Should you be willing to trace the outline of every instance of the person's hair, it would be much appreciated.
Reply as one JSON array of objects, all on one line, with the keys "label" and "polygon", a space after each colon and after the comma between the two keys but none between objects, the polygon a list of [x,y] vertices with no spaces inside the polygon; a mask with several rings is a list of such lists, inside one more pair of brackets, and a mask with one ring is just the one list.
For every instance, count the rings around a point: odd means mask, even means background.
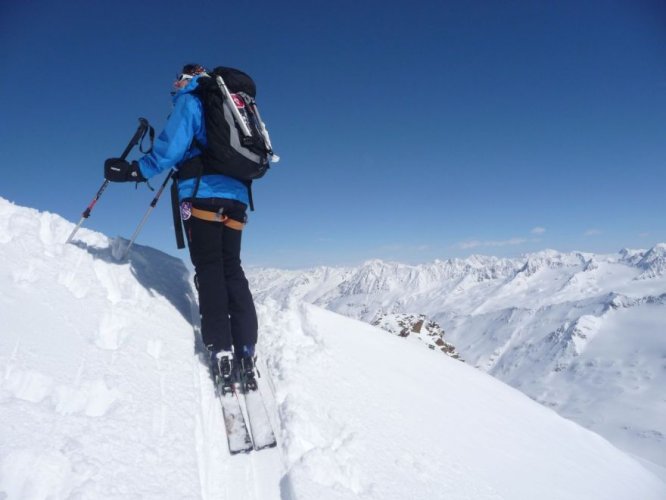
[{"label": "person's hair", "polygon": [[202,65],[198,64],[190,63],[192,64],[187,64],[183,66],[181,73],[190,75],[194,76],[207,71],[206,70]]}]

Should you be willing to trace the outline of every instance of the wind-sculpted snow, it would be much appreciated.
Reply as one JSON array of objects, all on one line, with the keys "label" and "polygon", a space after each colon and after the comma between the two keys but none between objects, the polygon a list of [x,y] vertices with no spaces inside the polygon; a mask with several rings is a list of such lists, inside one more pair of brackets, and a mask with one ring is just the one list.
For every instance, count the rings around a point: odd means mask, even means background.
[{"label": "wind-sculpted snow", "polygon": [[663,358],[666,348],[666,243],[647,250],[622,250],[618,254],[602,255],[581,252],[565,253],[547,250],[516,259],[502,259],[480,256],[435,262],[418,266],[372,261],[356,268],[322,268],[300,271],[252,270],[251,284],[261,297],[283,302],[298,298],[339,313],[371,323],[387,315],[423,315],[442,326],[445,341],[452,343],[465,361],[496,376],[564,415],[601,433],[627,450],[666,468],[666,403],[659,388],[666,386]]},{"label": "wind-sculpted snow", "polygon": [[199,495],[196,451],[191,445],[195,421],[184,417],[197,408],[194,390],[183,390],[192,380],[191,364],[179,357],[193,352],[189,309],[185,318],[184,304],[192,300],[188,273],[182,262],[149,249],[137,247],[127,262],[118,262],[111,256],[111,241],[105,236],[82,229],[76,245],[63,245],[74,225],[55,215],[15,206],[0,198],[1,241],[0,246],[0,319],[0,493],[0,497],[25,499],[52,498],[137,498],[168,490],[183,498]]}]

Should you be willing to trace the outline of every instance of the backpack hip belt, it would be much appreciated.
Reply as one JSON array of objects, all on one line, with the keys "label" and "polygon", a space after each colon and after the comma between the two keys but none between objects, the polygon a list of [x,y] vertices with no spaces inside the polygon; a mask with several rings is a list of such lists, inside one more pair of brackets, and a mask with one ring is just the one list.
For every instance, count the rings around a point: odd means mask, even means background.
[{"label": "backpack hip belt", "polygon": [[233,219],[219,211],[210,211],[192,207],[191,210],[191,216],[203,220],[221,223],[230,228],[241,231],[245,228],[245,223]]}]

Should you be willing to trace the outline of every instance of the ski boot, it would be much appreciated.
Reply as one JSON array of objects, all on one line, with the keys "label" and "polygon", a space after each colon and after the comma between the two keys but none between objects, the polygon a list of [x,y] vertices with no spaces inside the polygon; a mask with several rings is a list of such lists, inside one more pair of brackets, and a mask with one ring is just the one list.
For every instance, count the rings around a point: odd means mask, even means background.
[{"label": "ski boot", "polygon": [[251,391],[255,391],[258,387],[256,379],[256,369],[255,365],[256,357],[254,354],[254,346],[243,346],[240,357],[236,359],[236,367],[238,371],[238,378],[240,382],[243,394]]},{"label": "ski boot", "polygon": [[234,359],[232,351],[222,350],[215,352],[211,352],[211,364],[213,367],[213,372],[216,385],[221,388],[222,395],[232,392],[234,387],[233,372]]}]

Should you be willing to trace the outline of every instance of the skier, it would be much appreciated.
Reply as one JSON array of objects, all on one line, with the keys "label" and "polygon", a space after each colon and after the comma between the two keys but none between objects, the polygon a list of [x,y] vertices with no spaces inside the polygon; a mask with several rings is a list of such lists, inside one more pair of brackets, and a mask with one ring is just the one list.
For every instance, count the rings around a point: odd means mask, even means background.
[{"label": "skier", "polygon": [[[250,202],[248,186],[244,182],[222,174],[210,174],[192,178],[178,180],[178,193],[181,217],[184,223],[191,260],[195,268],[195,285],[198,291],[203,342],[209,350],[212,364],[225,384],[230,384],[235,373],[245,384],[257,387],[254,378],[254,355],[258,326],[256,311],[248,283],[241,265],[240,255],[242,230],[246,221],[246,211]],[[186,64],[173,83],[173,110],[162,132],[155,141],[152,152],[131,163],[118,158],[110,158],[105,161],[105,178],[114,182],[143,182],[169,168],[179,168],[197,161],[207,143],[202,103],[193,92],[200,76],[208,76],[204,67],[197,64]]]}]

